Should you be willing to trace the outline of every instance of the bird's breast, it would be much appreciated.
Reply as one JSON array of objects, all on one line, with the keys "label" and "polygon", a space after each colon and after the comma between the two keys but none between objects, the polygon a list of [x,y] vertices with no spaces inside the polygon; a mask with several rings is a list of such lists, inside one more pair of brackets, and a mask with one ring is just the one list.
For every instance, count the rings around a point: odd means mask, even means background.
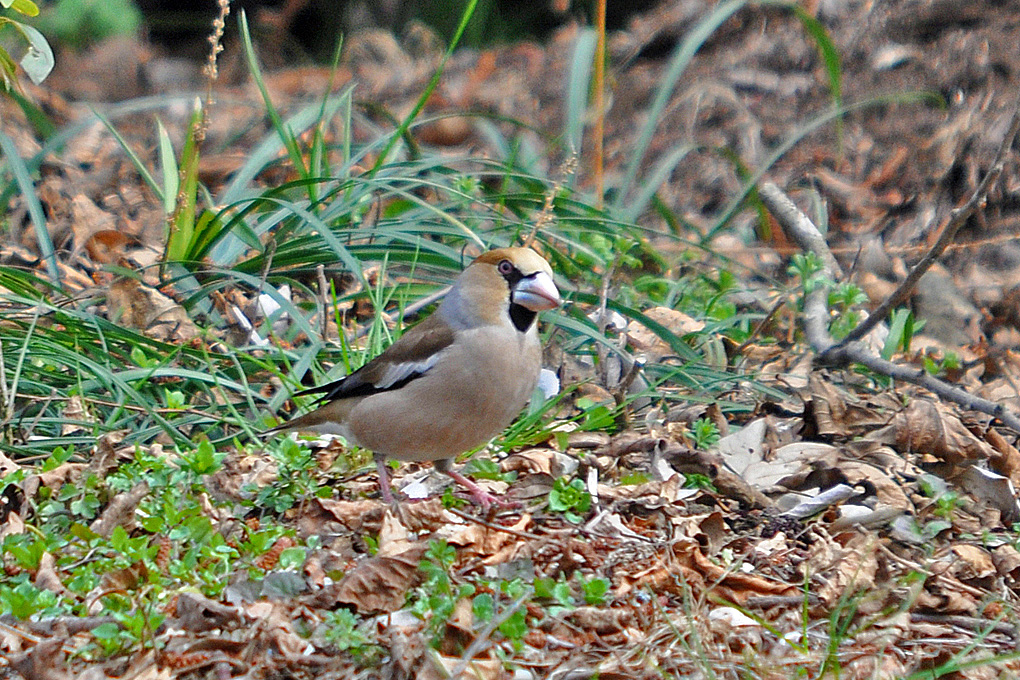
[{"label": "bird's breast", "polygon": [[353,439],[360,445],[391,458],[406,460],[432,460],[451,457],[484,443],[505,429],[525,406],[537,383],[540,368],[541,350],[535,328],[524,334],[501,327],[463,330],[454,344],[447,348],[429,371],[398,389],[366,397],[353,408],[347,422]]}]

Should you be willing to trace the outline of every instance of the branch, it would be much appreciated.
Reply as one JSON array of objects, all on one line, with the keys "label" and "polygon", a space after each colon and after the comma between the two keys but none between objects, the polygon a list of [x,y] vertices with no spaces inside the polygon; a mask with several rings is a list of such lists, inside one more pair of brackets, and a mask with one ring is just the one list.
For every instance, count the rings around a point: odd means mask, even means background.
[{"label": "branch", "polygon": [[[789,198],[778,186],[771,182],[765,181],[759,187],[758,194],[764,204],[788,234],[795,240],[803,251],[816,253],[822,264],[822,272],[827,280],[833,281],[842,276],[842,271],[831,252],[823,236],[813,223]],[[811,347],[821,355],[836,344],[828,332],[829,311],[827,305],[828,292],[825,286],[819,285],[805,295],[804,308],[805,318],[804,322],[805,334]]]},{"label": "branch", "polygon": [[949,219],[939,238],[924,257],[917,263],[897,289],[882,302],[867,319],[849,333],[839,345],[832,350],[838,350],[865,337],[869,332],[887,317],[893,308],[904,303],[918,281],[944,252],[961,228],[977,210],[985,204],[988,192],[1001,173],[1004,165],[1005,155],[1020,130],[1020,95],[1018,95],[1010,125],[997,151],[993,164],[978,186],[969,200],[961,207],[953,210],[950,214]]},{"label": "branch", "polygon": [[[899,365],[876,356],[858,341],[836,345],[826,329],[829,316],[827,304],[827,289],[823,286],[819,286],[805,297],[805,335],[810,345],[818,353],[815,364],[843,368],[855,363],[863,365],[875,372],[905,382],[921,386],[943,399],[957,403],[968,409],[988,414],[1020,434],[1020,418],[1000,404],[974,396],[962,389],[932,376],[926,370]],[[773,182],[763,182],[758,191],[762,201],[781,225],[803,250],[815,253],[823,263],[823,273],[833,280],[831,264],[834,259],[823,237],[814,225]],[[1020,117],[1014,114],[1014,123],[1007,137],[1011,140],[1018,128],[1017,121]],[[881,318],[877,312],[869,318]]]}]

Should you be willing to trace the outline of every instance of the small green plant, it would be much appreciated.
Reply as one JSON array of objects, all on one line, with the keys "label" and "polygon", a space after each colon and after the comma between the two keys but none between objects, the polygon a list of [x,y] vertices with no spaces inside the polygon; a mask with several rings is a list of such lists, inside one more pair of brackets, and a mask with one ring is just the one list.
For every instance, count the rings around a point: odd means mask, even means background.
[{"label": "small green plant", "polygon": [[583,431],[593,431],[611,429],[615,427],[615,409],[609,407],[604,404],[600,404],[587,397],[581,397],[576,400],[575,404],[582,414],[578,422],[579,428]]},{"label": "small green plant", "polygon": [[799,253],[793,255],[787,271],[790,275],[799,277],[805,295],[812,293],[820,285],[825,285],[829,283],[823,273],[824,267],[818,255],[813,252]]},{"label": "small green plant", "polygon": [[589,580],[585,580],[578,574],[577,579],[581,587],[582,592],[582,596],[586,604],[593,605],[601,605],[606,604],[608,592],[611,584],[609,580],[601,577],[593,578]]},{"label": "small green plant", "polygon": [[545,600],[550,602],[547,608],[551,616],[558,616],[573,609],[576,602],[570,585],[563,577],[559,579],[545,578],[536,578],[534,582],[535,597],[540,600]]},{"label": "small green plant", "polygon": [[721,435],[717,426],[713,421],[707,418],[701,418],[692,423],[691,435],[694,441],[695,447],[702,450],[707,449],[716,444],[719,440]]},{"label": "small green plant", "polygon": [[290,439],[283,439],[279,448],[273,452],[278,466],[276,478],[272,483],[258,490],[255,496],[254,505],[260,508],[268,508],[279,514],[308,498],[331,493],[328,487],[320,487],[317,476],[317,464],[312,449],[301,445]]},{"label": "small green plant", "polygon": [[922,321],[916,321],[911,311],[906,309],[899,309],[894,312],[890,321],[888,336],[881,352],[882,358],[889,360],[897,351],[910,352],[910,345],[913,338],[926,324]]},{"label": "small green plant", "polygon": [[134,35],[141,28],[142,16],[140,11],[132,0],[59,0],[51,5],[41,17],[39,23],[41,29],[51,34],[56,41],[80,50],[112,36],[123,35]]},{"label": "small green plant", "polygon": [[476,457],[469,460],[464,467],[463,474],[472,476],[476,478],[511,483],[517,478],[517,472],[502,472],[498,464],[490,458],[486,457]]},{"label": "small green plant", "polygon": [[854,328],[861,322],[861,316],[858,307],[867,301],[867,295],[855,284],[848,282],[842,282],[830,291],[828,302],[830,308],[835,314],[829,329],[830,335],[837,341],[842,340]]},{"label": "small green plant", "polygon": [[456,495],[456,494],[452,486],[447,486],[443,491],[440,500],[444,508],[450,509],[463,507],[468,504],[467,500]]},{"label": "small green plant", "polygon": [[5,583],[0,586],[0,613],[11,615],[20,620],[24,620],[34,615],[44,613],[48,616],[53,616],[67,612],[67,608],[61,605],[56,594],[48,590],[38,588],[29,581],[28,573],[26,572],[12,579],[7,579]]},{"label": "small green plant", "polygon": [[963,496],[949,488],[945,481],[935,475],[925,474],[918,479],[918,486],[922,494],[934,500],[933,515],[938,518],[925,522],[923,525],[916,521],[913,530],[919,542],[929,542],[943,531],[952,528],[952,521],[954,513],[963,501]]},{"label": "small green plant", "polygon": [[165,615],[155,612],[148,611],[142,607],[110,612],[115,622],[103,623],[92,631],[93,638],[103,653],[108,656],[137,649],[144,648],[146,640],[152,637],[152,632],[165,620]]},{"label": "small green plant", "polygon": [[605,605],[611,583],[608,579],[597,577],[589,579],[583,578],[579,572],[575,572],[575,577],[573,583],[562,577],[558,579],[546,578],[536,578],[534,582],[535,597],[540,600],[547,600],[551,602],[548,608],[551,615],[557,616],[574,608],[578,600],[575,594],[579,595],[581,600],[588,605]]},{"label": "small green plant", "polygon": [[357,657],[363,655],[369,645],[369,640],[366,634],[358,628],[358,618],[352,611],[344,609],[328,612],[324,620],[325,632],[325,641],[339,651],[348,652]]},{"label": "small green plant", "polygon": [[638,485],[646,483],[652,480],[652,476],[645,472],[638,470],[632,470],[620,476],[618,483],[621,485]]},{"label": "small green plant", "polygon": [[941,359],[934,358],[926,354],[922,358],[922,362],[925,369],[929,374],[937,376],[942,375],[950,371],[959,371],[962,367],[962,363],[958,355],[954,352],[950,351],[946,351]]},{"label": "small green plant", "polygon": [[[521,648],[524,635],[528,632],[527,609],[521,605],[532,595],[521,579],[502,580],[496,587],[489,584],[472,599],[472,613],[479,624],[485,625],[498,616],[503,617],[496,629],[517,649]],[[509,601],[515,608],[509,612],[500,605]]]},{"label": "small green plant", "polygon": [[587,490],[583,481],[579,479],[569,480],[565,477],[556,480],[548,495],[548,506],[552,511],[562,513],[566,519],[572,523],[578,524],[583,520],[583,516],[591,508],[591,495]]},{"label": "small green plant", "polygon": [[419,569],[425,576],[423,583],[416,588],[412,596],[413,602],[410,611],[427,622],[427,626],[432,635],[433,643],[437,645],[441,638],[441,634],[458,601],[462,598],[471,597],[476,591],[475,586],[468,584],[455,585],[450,578],[449,572],[456,560],[456,551],[443,540],[429,542],[429,546],[419,565]]},{"label": "small green plant", "polygon": [[691,488],[702,489],[714,492],[717,491],[712,482],[711,478],[706,475],[695,473],[687,473],[685,475],[684,488]]},{"label": "small green plant", "polygon": [[951,522],[955,512],[960,506],[963,499],[960,494],[951,490],[949,490],[944,493],[939,495],[935,500],[935,507],[933,512],[936,516]]},{"label": "small green plant", "polygon": [[180,453],[179,458],[181,467],[196,476],[211,474],[219,470],[226,455],[224,452],[218,452],[208,440],[202,440],[194,450]]}]

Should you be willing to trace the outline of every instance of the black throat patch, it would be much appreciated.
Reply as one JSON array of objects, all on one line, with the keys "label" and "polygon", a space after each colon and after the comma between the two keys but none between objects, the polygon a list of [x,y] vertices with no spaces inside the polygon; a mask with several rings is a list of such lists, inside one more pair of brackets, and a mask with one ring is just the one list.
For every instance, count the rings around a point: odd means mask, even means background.
[{"label": "black throat patch", "polygon": [[537,313],[524,307],[524,306],[511,302],[509,308],[509,315],[513,324],[518,331],[525,333],[530,328],[534,321]]}]

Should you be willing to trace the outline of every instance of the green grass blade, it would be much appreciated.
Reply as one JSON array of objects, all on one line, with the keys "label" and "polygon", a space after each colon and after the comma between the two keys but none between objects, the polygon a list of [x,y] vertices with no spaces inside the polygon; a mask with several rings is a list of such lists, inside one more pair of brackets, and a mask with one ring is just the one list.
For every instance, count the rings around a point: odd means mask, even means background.
[{"label": "green grass blade", "polygon": [[[161,191],[157,190],[157,197],[162,201],[165,215],[169,216],[173,213],[179,188],[179,171],[172,144],[168,134],[160,119],[157,116],[158,148],[159,165],[162,171],[163,182]],[[147,169],[141,169],[143,173],[148,174]]]},{"label": "green grass blade", "polygon": [[594,30],[585,29],[578,34],[570,64],[565,105],[565,128],[564,132],[566,151],[570,153],[581,153],[584,125],[587,117],[592,66],[597,40],[597,35]]},{"label": "green grass blade", "polygon": [[29,216],[34,228],[41,259],[45,262],[48,274],[54,282],[60,283],[60,275],[53,243],[47,227],[45,216],[27,166],[19,155],[12,139],[0,131],[0,151],[7,160],[7,164],[24,199]]},{"label": "green grass blade", "polygon": [[438,84],[448,61],[459,43],[475,11],[479,0],[468,0],[460,22],[433,76],[418,99],[414,107],[392,134],[377,159],[370,173],[375,174],[386,162],[394,146],[407,132],[411,124],[417,117],[422,110]]},{"label": "green grass blade", "polygon": [[659,122],[660,117],[671,99],[672,93],[677,83],[696,53],[708,38],[727,20],[740,9],[747,4],[746,0],[728,0],[717,5],[709,15],[700,20],[678,45],[670,59],[669,66],[649,110],[647,120],[633,152],[615,203],[616,210],[621,210],[635,182],[646,153]]}]

